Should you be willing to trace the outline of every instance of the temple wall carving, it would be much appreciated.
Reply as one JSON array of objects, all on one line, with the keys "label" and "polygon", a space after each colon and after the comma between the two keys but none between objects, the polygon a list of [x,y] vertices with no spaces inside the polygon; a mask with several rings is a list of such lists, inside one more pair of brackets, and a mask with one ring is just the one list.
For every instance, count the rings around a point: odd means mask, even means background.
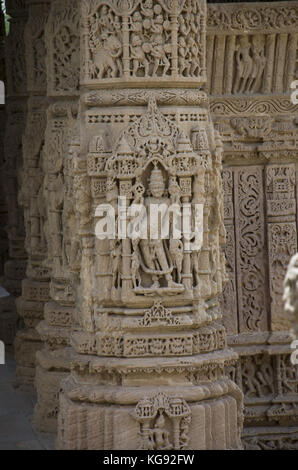
[{"label": "temple wall carving", "polygon": [[44,263],[50,274],[48,298],[45,299],[43,315],[36,329],[42,340],[44,346],[37,354],[37,364],[35,382],[38,398],[35,410],[35,424],[39,430],[52,432],[56,431],[60,383],[70,369],[70,331],[75,305],[72,274],[70,268],[71,237],[75,236],[76,227],[70,222],[75,218],[72,209],[72,194],[70,185],[71,157],[73,148],[71,144],[78,111],[79,63],[79,17],[78,2],[70,1],[52,1],[45,26],[45,35],[47,83],[46,84],[47,96],[50,101],[46,115],[46,124],[43,154],[45,212],[46,256]]},{"label": "temple wall carving", "polygon": [[[298,449],[298,419],[297,408],[298,366],[291,365],[291,323],[283,307],[283,282],[289,261],[297,251],[297,140],[298,110],[290,100],[291,84],[298,76],[298,2],[206,4],[205,0],[64,0],[7,0],[7,9],[11,17],[10,32],[6,42],[7,99],[5,132],[2,158],[6,203],[0,195],[0,230],[7,219],[8,242],[0,231],[0,257],[4,266],[1,283],[12,296],[1,301],[0,327],[11,344],[18,322],[14,298],[22,321],[14,344],[19,380],[35,384],[38,396],[34,422],[39,430],[57,432],[59,449],[241,449]],[[103,215],[97,208],[104,203],[114,210],[117,231],[121,231],[123,214],[127,210],[130,230],[134,207],[141,204],[147,209],[156,203],[175,208],[174,215],[188,205],[194,230],[201,234],[197,247],[191,250],[185,240],[164,240],[144,235],[103,239],[98,235]],[[173,214],[168,221],[174,227]],[[244,395],[244,429],[242,411]]]},{"label": "temple wall carving", "polygon": [[[200,1],[174,2],[118,2],[82,1],[81,46],[81,82],[85,92],[81,93],[79,113],[66,161],[67,192],[63,209],[69,215],[64,234],[64,252],[72,274],[76,309],[71,320],[69,311],[64,309],[59,328],[61,332],[71,321],[70,342],[73,351],[71,373],[62,381],[58,422],[58,447],[63,449],[186,449],[239,448],[242,417],[242,396],[238,387],[226,376],[225,367],[235,362],[236,356],[226,346],[225,332],[220,323],[221,314],[218,301],[225,279],[224,259],[220,251],[225,239],[221,177],[222,144],[210,120],[207,94],[196,89],[206,81],[205,54],[206,4]],[[101,220],[97,207],[104,202],[116,210],[117,224],[121,225],[121,209],[117,208],[118,197],[125,200],[128,213],[139,203],[149,210],[151,204],[162,203],[168,208],[173,203],[178,211],[184,203],[195,209],[195,204],[202,204],[198,214],[202,235],[194,252],[186,248],[185,240],[163,240],[141,235],[134,239],[123,236],[109,240],[97,236]],[[194,430],[202,418],[205,424],[199,443]],[[232,432],[219,433],[227,419]],[[59,322],[53,311],[47,321]],[[86,423],[83,433],[80,429],[81,416]],[[71,303],[72,291],[68,288],[65,293]],[[68,239],[68,228],[77,234]],[[106,424],[99,428],[98,421]]]},{"label": "temple wall carving", "polygon": [[[210,53],[207,70],[208,81],[207,90],[211,95],[210,109],[216,128],[221,134],[224,145],[224,160],[223,181],[225,197],[225,225],[227,233],[226,253],[228,280],[222,296],[223,322],[228,332],[228,344],[241,355],[238,365],[230,372],[244,393],[245,415],[243,438],[245,448],[264,449],[272,447],[289,449],[297,447],[297,422],[295,388],[297,384],[297,367],[290,363],[291,343],[290,322],[283,308],[283,282],[291,256],[297,251],[297,163],[297,107],[290,102],[291,84],[297,77],[297,4],[288,2],[261,5],[210,5],[207,29],[207,48]],[[291,387],[280,385],[291,380]]]},{"label": "temple wall carving", "polygon": [[7,344],[12,344],[15,336],[18,324],[18,316],[15,301],[21,292],[21,281],[25,277],[26,261],[27,255],[25,249],[25,233],[23,217],[23,212],[18,200],[19,172],[22,167],[22,135],[24,131],[27,107],[27,81],[26,77],[24,32],[27,19],[27,8],[24,2],[20,2],[17,7],[8,1],[6,10],[11,17],[9,34],[6,39],[5,44],[6,104],[5,109],[5,117],[2,128],[3,142],[1,185],[4,189],[7,209],[7,215],[5,229],[8,239],[8,252],[5,256],[4,273],[0,283],[10,295],[0,299],[1,316],[0,325],[1,339]]},{"label": "temple wall carving", "polygon": [[44,29],[48,13],[48,1],[32,2],[28,1],[28,18],[24,32],[24,39],[26,47],[24,57],[26,69],[28,98],[26,124],[22,141],[23,165],[19,174],[20,182],[18,200],[24,211],[24,221],[26,234],[25,247],[28,258],[26,273],[23,277],[22,286],[22,294],[17,301],[18,312],[25,326],[17,332],[15,343],[15,355],[17,363],[17,375],[21,383],[33,383],[35,375],[36,353],[42,346],[42,341],[36,330],[36,326],[43,317],[44,304],[49,297],[49,271],[44,263],[47,252],[47,231],[45,215],[44,176],[44,159],[43,152],[46,121],[47,100],[46,95],[46,73]]}]

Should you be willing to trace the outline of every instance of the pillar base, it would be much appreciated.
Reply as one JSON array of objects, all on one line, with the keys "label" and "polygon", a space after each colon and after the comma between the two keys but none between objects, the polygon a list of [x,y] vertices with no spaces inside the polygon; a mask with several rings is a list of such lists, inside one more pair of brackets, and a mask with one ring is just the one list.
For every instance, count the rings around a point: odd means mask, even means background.
[{"label": "pillar base", "polygon": [[70,348],[53,351],[47,351],[43,350],[37,352],[37,364],[35,382],[38,398],[34,413],[34,422],[37,430],[43,432],[55,433],[57,430],[57,417],[59,409],[59,393],[62,380],[66,378],[70,371],[71,352]]}]

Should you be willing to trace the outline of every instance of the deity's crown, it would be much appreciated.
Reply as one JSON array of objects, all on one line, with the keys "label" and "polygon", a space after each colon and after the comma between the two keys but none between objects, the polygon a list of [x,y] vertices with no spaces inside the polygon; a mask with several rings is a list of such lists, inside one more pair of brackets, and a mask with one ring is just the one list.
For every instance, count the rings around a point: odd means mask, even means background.
[{"label": "deity's crown", "polygon": [[152,171],[150,176],[149,187],[155,188],[159,188],[164,187],[164,179],[161,170],[155,167]]}]

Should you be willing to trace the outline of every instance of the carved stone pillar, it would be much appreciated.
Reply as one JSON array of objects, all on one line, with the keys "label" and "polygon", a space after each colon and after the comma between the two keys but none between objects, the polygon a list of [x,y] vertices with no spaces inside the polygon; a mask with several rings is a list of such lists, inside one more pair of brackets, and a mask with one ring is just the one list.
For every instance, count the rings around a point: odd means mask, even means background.
[{"label": "carved stone pillar", "polygon": [[27,18],[27,12],[26,1],[6,1],[7,12],[10,16],[10,31],[6,41],[6,121],[4,143],[4,164],[2,168],[2,179],[6,200],[8,213],[7,228],[9,243],[9,255],[4,267],[4,276],[1,281],[1,285],[9,292],[10,296],[0,299],[0,310],[1,314],[0,327],[0,337],[6,344],[12,344],[17,328],[18,317],[16,309],[15,300],[21,293],[21,281],[25,275],[26,255],[24,244],[25,235],[23,217],[23,212],[18,201],[18,195],[19,171],[22,166],[22,135],[24,130],[26,115],[27,87],[24,42],[24,31]]},{"label": "carved stone pillar", "polygon": [[[79,118],[79,142],[74,139],[67,166],[67,174],[73,190],[72,206],[67,208],[72,217],[69,224],[73,236],[65,238],[73,272],[81,272],[74,279],[76,295],[76,315],[72,318],[71,343],[73,350],[71,374],[63,381],[58,422],[58,446],[62,449],[239,449],[242,422],[242,392],[225,374],[225,368],[238,357],[226,347],[226,333],[220,323],[221,315],[217,301],[225,279],[224,259],[220,251],[225,238],[223,223],[223,196],[220,173],[221,169],[222,145],[210,119],[207,95],[199,89],[206,81],[205,39],[206,5],[204,0],[166,0],[115,2],[84,0],[81,4],[81,96]],[[182,238],[154,236],[150,225],[135,238],[128,236],[133,225],[133,209],[137,204],[152,212],[155,204],[162,204],[167,213],[171,205],[170,226],[177,229],[174,214],[183,211],[190,213],[190,227],[184,221]],[[102,204],[116,215],[117,236],[101,239],[100,228],[104,226]],[[196,232],[196,244],[187,241],[187,229]],[[124,210],[128,210],[128,233],[125,227]],[[109,218],[108,225],[112,233],[113,227]]]},{"label": "carved stone pillar", "polygon": [[24,207],[24,213],[26,236],[26,241],[25,245],[28,256],[26,275],[22,283],[22,295],[17,302],[18,311],[24,322],[24,328],[18,331],[15,343],[15,356],[17,364],[16,374],[22,383],[33,383],[35,374],[36,353],[43,345],[35,328],[43,316],[44,304],[49,299],[49,271],[44,265],[47,253],[46,226],[43,191],[44,182],[43,151],[47,104],[46,91],[46,75],[44,30],[48,12],[48,1],[28,1],[28,21],[26,25],[24,38],[26,47],[27,88],[29,96],[26,126],[23,138],[23,166],[20,179],[19,202]]},{"label": "carved stone pillar", "polygon": [[47,121],[43,154],[43,166],[45,173],[44,189],[47,249],[47,258],[44,264],[51,273],[49,298],[44,310],[44,319],[39,323],[37,330],[44,342],[44,348],[37,353],[36,386],[38,400],[35,410],[35,424],[39,430],[51,432],[57,429],[58,400],[60,383],[70,370],[70,349],[69,344],[70,328],[74,312],[75,295],[72,286],[72,274],[70,270],[70,241],[75,235],[75,227],[71,226],[71,221],[74,217],[72,196],[69,181],[71,154],[75,140],[75,124],[77,115],[79,86],[79,52],[80,48],[79,31],[79,13],[76,2],[72,0],[64,1],[52,1],[46,28],[47,70],[47,93],[51,103],[47,112]]}]

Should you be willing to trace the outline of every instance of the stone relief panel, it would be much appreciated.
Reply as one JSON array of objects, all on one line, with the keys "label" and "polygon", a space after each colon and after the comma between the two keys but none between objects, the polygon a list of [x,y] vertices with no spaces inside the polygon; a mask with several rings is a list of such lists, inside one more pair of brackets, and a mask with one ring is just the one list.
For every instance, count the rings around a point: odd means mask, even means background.
[{"label": "stone relief panel", "polygon": [[228,30],[239,31],[244,30],[251,31],[268,30],[268,31],[276,29],[283,32],[287,32],[291,28],[295,29],[298,19],[298,6],[290,2],[283,2],[279,4],[270,3],[270,6],[260,4],[252,6],[248,4],[244,6],[236,3],[234,5],[220,4],[208,6],[208,12],[207,27],[209,31],[215,31],[219,28],[224,31],[230,32]]},{"label": "stone relief panel", "polygon": [[72,130],[77,114],[77,106],[76,102],[65,102],[61,101],[54,104],[49,107],[47,113],[47,126],[45,136],[44,159],[45,183],[44,189],[47,200],[47,215],[49,227],[51,227],[50,239],[48,245],[48,255],[47,264],[52,270],[52,277],[60,278],[64,258],[63,251],[64,243],[63,239],[62,222],[64,202],[64,181],[63,166],[64,160],[67,155]]},{"label": "stone relief panel", "polygon": [[224,210],[224,217],[226,233],[226,241],[225,250],[227,277],[228,279],[223,291],[221,303],[223,311],[223,322],[228,334],[238,334],[238,320],[237,297],[236,272],[235,232],[235,227],[234,223],[235,219],[234,208],[234,174],[232,169],[223,169],[223,174]]},{"label": "stone relief panel", "polygon": [[143,78],[152,83],[157,82],[159,86],[164,80],[165,84],[169,79],[189,83],[200,83],[206,75],[204,53],[205,49],[205,24],[206,12],[204,3],[200,0],[192,1],[187,0],[170,2],[165,0],[149,0],[142,2],[135,0],[128,2],[107,2],[99,0],[84,0],[83,5],[83,41],[82,48],[85,57],[83,71],[81,79],[84,84],[103,83],[122,81],[141,83]]},{"label": "stone relief panel", "polygon": [[24,250],[24,242],[25,236],[23,218],[23,213],[18,202],[18,172],[22,164],[22,144],[21,137],[23,132],[26,113],[26,107],[24,103],[12,103],[7,106],[7,117],[5,137],[5,161],[3,169],[4,185],[8,208],[9,206],[8,221],[8,226],[10,245],[10,258],[24,259],[26,256]]},{"label": "stone relief panel", "polygon": [[241,362],[242,389],[246,399],[249,400],[250,398],[272,396],[274,395],[274,367],[273,358],[268,355],[254,355],[250,356],[242,356]]},{"label": "stone relief panel", "polygon": [[[162,201],[168,205],[175,203],[180,206],[182,196],[185,202],[193,200],[191,195],[193,190],[198,192],[194,196],[198,202],[202,197],[202,190],[198,190],[204,179],[204,174],[210,167],[210,157],[206,145],[206,134],[202,127],[201,131],[205,136],[196,152],[192,150],[190,141],[177,127],[174,121],[159,113],[150,100],[148,112],[145,116],[130,118],[132,122],[122,135],[113,155],[109,156],[104,137],[97,136],[90,143],[88,161],[88,174],[92,176],[105,175],[108,198],[114,203],[117,199],[117,195],[126,196],[130,201],[129,205],[144,201],[147,205],[158,201],[157,193],[164,195]],[[191,287],[190,274],[192,270],[199,275],[198,267],[194,265],[182,270],[182,248],[181,243],[174,246],[167,241],[157,242],[150,248],[144,240],[129,242],[112,241],[109,248],[106,241],[98,242],[98,253],[107,252],[107,256],[99,256],[97,276],[101,279],[101,290],[106,292],[107,298],[117,299],[124,295],[136,301],[138,296],[157,295],[162,292],[166,295],[186,295],[189,290],[196,287],[196,280]],[[131,267],[125,276],[119,260],[123,249],[131,258]],[[198,181],[196,186],[192,177],[196,171]],[[118,272],[122,272],[122,282]],[[114,275],[107,275],[109,271]]]},{"label": "stone relief panel", "polygon": [[30,4],[29,19],[25,28],[24,38],[26,46],[26,54],[27,86],[28,92],[34,92],[40,94],[45,94],[46,88],[46,62],[45,33],[45,25],[47,20],[49,9],[49,4],[43,3],[38,5]]},{"label": "stone relief panel", "polygon": [[261,96],[255,95],[254,98],[225,98],[218,99],[214,98],[211,103],[211,108],[214,115],[215,127],[221,134],[223,139],[225,150],[225,159],[227,163],[235,161],[249,164],[249,160],[258,163],[264,163],[269,160],[284,162],[295,160],[296,152],[297,132],[298,130],[296,122],[297,111],[295,105],[291,103],[290,98],[278,97],[265,99]]},{"label": "stone relief panel", "polygon": [[265,238],[264,208],[263,201],[263,178],[262,167],[253,166],[245,168],[235,169],[235,201],[239,202],[235,204],[236,224],[236,233],[237,273],[238,301],[239,322],[240,332],[248,331],[253,332],[267,329],[268,323],[267,313],[268,309],[266,302],[267,297],[265,292],[267,280],[266,277],[266,263],[264,250]]},{"label": "stone relief panel", "polygon": [[[264,166],[232,167],[224,169],[223,176],[225,192],[225,224],[227,232],[227,243],[226,247],[227,269],[229,280],[223,293],[222,304],[224,311],[224,321],[229,333],[266,331],[268,327],[273,330],[288,330],[290,325],[284,314],[282,298],[283,294],[283,283],[287,266],[292,255],[296,253],[297,244],[296,225],[296,177],[294,164],[271,164]],[[270,293],[270,305],[266,303],[269,298]],[[270,324],[268,315],[270,311]]]},{"label": "stone relief panel", "polygon": [[7,92],[9,96],[26,96],[27,92],[27,83],[26,70],[24,32],[25,32],[26,18],[15,18],[10,26],[10,33],[7,38],[6,43],[6,63],[7,85]]},{"label": "stone relief panel", "polygon": [[290,355],[283,354],[278,357],[279,379],[279,393],[285,396],[291,395],[295,396],[295,402],[297,397],[298,389],[298,366],[294,366],[291,362]]},{"label": "stone relief panel", "polygon": [[162,392],[151,398],[145,398],[138,403],[135,410],[135,418],[140,424],[140,435],[141,441],[139,445],[139,449],[144,450],[182,450],[188,448],[189,438],[188,432],[191,419],[191,411],[184,399],[175,397],[168,396]]},{"label": "stone relief panel", "polygon": [[21,205],[24,209],[24,214],[26,234],[26,240],[25,244],[26,250],[29,256],[29,261],[27,273],[30,278],[37,279],[45,279],[49,278],[49,271],[42,265],[47,255],[47,219],[45,211],[44,184],[44,161],[43,156],[44,136],[46,125],[46,117],[47,101],[41,98],[31,98],[28,102],[28,114],[26,127],[22,142],[23,146],[23,168],[20,173],[21,177],[21,183],[18,198]]},{"label": "stone relief panel", "polygon": [[66,0],[62,2],[59,0],[52,4],[50,13],[46,28],[47,60],[47,69],[48,79],[47,84],[49,96],[60,96],[74,95],[78,94],[79,86],[79,66],[80,44],[79,34],[80,26],[80,19],[78,1]]},{"label": "stone relief panel", "polygon": [[288,3],[283,2],[282,5],[271,5],[267,7],[260,4],[253,8],[249,6],[241,7],[237,5],[209,5],[208,10],[207,30],[208,72],[209,81],[207,89],[211,94],[242,94],[262,92],[267,93],[282,93],[290,90],[290,85],[295,76],[295,65],[297,45],[297,6],[290,2]]},{"label": "stone relief panel", "polygon": [[[297,431],[291,430],[290,435],[287,435],[288,428],[280,428],[280,433],[266,433],[260,436],[249,437],[245,436],[242,440],[245,450],[296,450],[298,445],[298,440]],[[285,435],[282,435],[283,431]]]}]

